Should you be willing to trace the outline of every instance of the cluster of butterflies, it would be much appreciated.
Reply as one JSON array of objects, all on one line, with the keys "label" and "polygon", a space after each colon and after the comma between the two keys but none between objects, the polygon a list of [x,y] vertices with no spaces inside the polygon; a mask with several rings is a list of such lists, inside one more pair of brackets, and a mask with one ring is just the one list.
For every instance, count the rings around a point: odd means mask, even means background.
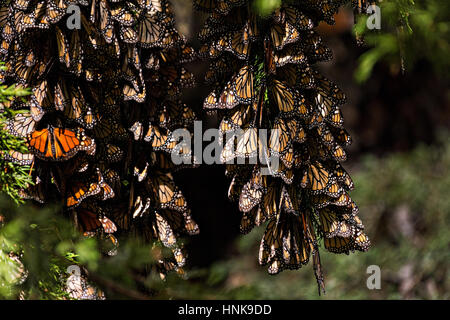
[{"label": "cluster of butterflies", "polygon": [[[2,155],[7,160],[31,166],[34,184],[22,192],[22,197],[42,203],[56,202],[62,204],[64,213],[71,218],[86,236],[96,236],[103,240],[108,254],[115,252],[120,234],[132,235],[153,243],[161,243],[173,252],[171,258],[161,253],[154,268],[163,277],[168,270],[176,270],[181,273],[185,260],[185,253],[177,238],[181,234],[197,234],[198,227],[192,218],[184,196],[175,183],[172,174],[176,168],[169,157],[176,144],[172,129],[191,126],[195,118],[193,111],[180,100],[181,89],[195,85],[193,76],[182,65],[194,59],[196,55],[176,29],[171,6],[166,0],[1,0],[0,5],[0,60],[5,62],[6,69],[0,72],[0,83],[15,84],[30,89],[31,95],[5,102],[0,107],[18,110],[17,115],[7,123],[5,128],[9,133],[25,139],[29,150],[28,155],[13,151]],[[79,29],[69,27],[70,21],[79,19]],[[79,13],[68,9],[74,5],[79,8]]]},{"label": "cluster of butterflies", "polygon": [[[231,179],[228,197],[238,202],[242,217],[240,229],[243,234],[267,221],[267,227],[260,245],[259,264],[268,266],[269,274],[275,274],[285,269],[298,269],[312,258],[320,292],[323,288],[323,277],[320,262],[318,240],[322,239],[326,250],[336,253],[348,253],[355,250],[366,251],[371,243],[363,231],[364,227],[358,216],[358,208],[347,193],[355,186],[340,162],[346,160],[345,146],[351,144],[351,138],[343,126],[343,119],[339,106],[345,102],[345,96],[337,86],[312,68],[314,63],[331,59],[331,53],[313,28],[322,20],[333,24],[333,16],[343,1],[327,0],[301,0],[294,2],[282,1],[282,6],[266,18],[258,15],[251,0],[194,0],[195,7],[210,14],[198,36],[203,44],[199,54],[211,62],[205,79],[213,88],[204,101],[204,109],[217,112],[221,121],[219,131],[227,138],[222,138],[223,148],[221,159],[225,162],[240,159],[243,164],[226,164],[226,173]],[[279,165],[268,173],[267,161],[270,157],[279,159]],[[260,129],[273,130],[265,136],[259,134]]]},{"label": "cluster of butterflies", "polygon": [[[260,245],[259,261],[272,275],[286,269],[298,269],[312,258],[319,286],[324,287],[317,241],[323,237],[325,249],[337,253],[368,249],[369,243],[356,206],[348,194],[354,183],[339,162],[346,159],[345,146],[351,143],[339,107],[346,100],[341,90],[311,67],[314,63],[331,59],[331,53],[313,28],[322,20],[333,24],[333,16],[344,0],[314,0],[284,1],[280,8],[266,18],[258,15],[251,0],[194,0],[195,8],[210,13],[198,37],[204,43],[197,54],[176,30],[170,2],[162,0],[0,0],[0,58],[7,66],[0,73],[0,83],[16,83],[31,90],[31,95],[5,102],[0,107],[22,110],[5,125],[7,131],[26,140],[29,150],[28,155],[12,151],[3,156],[6,160],[32,166],[34,184],[22,192],[23,197],[43,203],[59,202],[86,236],[97,236],[114,245],[109,254],[117,249],[117,234],[133,235],[150,242],[158,241],[173,252],[173,257],[167,258],[160,251],[155,269],[163,277],[168,270],[181,273],[187,257],[177,238],[180,234],[197,235],[199,228],[192,218],[185,198],[171,174],[180,167],[171,162],[171,152],[191,158],[191,151],[178,148],[173,129],[190,128],[196,118],[192,110],[180,101],[182,90],[195,85],[194,76],[182,66],[198,57],[209,59],[210,65],[205,81],[213,87],[203,104],[206,111],[219,110],[221,116],[220,131],[225,135],[240,128],[244,135],[228,137],[221,155],[222,160],[244,159],[245,165],[226,164],[226,174],[232,179],[228,198],[238,201],[242,214],[241,231],[245,233],[267,221],[267,228]],[[266,158],[277,157],[280,165],[267,175],[262,161],[249,162],[262,153]],[[73,15],[67,8],[78,5],[80,28],[68,28],[67,19]],[[274,129],[266,142],[258,135],[260,129]]]}]

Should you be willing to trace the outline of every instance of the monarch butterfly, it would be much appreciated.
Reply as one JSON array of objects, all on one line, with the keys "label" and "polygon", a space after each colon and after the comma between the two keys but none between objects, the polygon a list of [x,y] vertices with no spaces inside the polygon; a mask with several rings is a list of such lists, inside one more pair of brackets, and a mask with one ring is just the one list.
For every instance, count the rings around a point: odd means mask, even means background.
[{"label": "monarch butterfly", "polygon": [[44,160],[57,161],[63,161],[71,158],[80,151],[86,151],[88,154],[93,155],[96,148],[95,141],[87,136],[82,128],[79,128],[74,131],[69,129],[57,128],[50,126],[41,130],[37,130],[28,135],[27,139],[30,150],[38,157]]},{"label": "monarch butterfly", "polygon": [[291,146],[292,141],[290,132],[288,127],[285,121],[281,117],[277,117],[274,122],[270,135],[268,147],[271,155],[276,156],[284,155],[288,151]]},{"label": "monarch butterfly", "polygon": [[223,24],[219,24],[216,22],[212,21],[211,17],[209,17],[206,21],[205,23],[198,34],[198,37],[200,41],[205,42],[211,39],[219,34],[223,32],[227,29]]},{"label": "monarch butterfly", "polygon": [[144,167],[142,170],[137,166],[134,167],[134,175],[137,176],[138,180],[138,182],[142,182],[147,176],[149,165],[149,164],[150,163],[146,162]]},{"label": "monarch butterfly", "polygon": [[80,221],[80,226],[83,232],[93,232],[100,228],[103,228],[104,232],[109,234],[117,231],[117,227],[108,217],[102,216],[83,208],[76,210],[78,219],[79,223]]},{"label": "monarch butterfly", "polygon": [[280,24],[276,23],[272,24],[270,28],[270,33],[271,39],[275,49],[279,50],[283,49],[285,45],[298,41],[300,35],[297,29],[289,23],[285,22],[284,24]]},{"label": "monarch butterfly", "polygon": [[45,203],[51,193],[52,192],[56,190],[46,190],[51,188],[47,184],[43,183],[41,179],[37,177],[34,185],[29,186],[25,189],[20,190],[19,192],[19,196],[23,199],[36,201],[40,203]]},{"label": "monarch butterfly", "polygon": [[315,83],[317,84],[317,88],[318,92],[322,94],[324,97],[328,97],[328,99],[331,99],[331,103],[334,103],[334,105],[340,105],[345,103],[346,99],[345,94],[332,82],[326,78],[316,71],[315,72],[314,70],[313,75],[315,79]]},{"label": "monarch butterfly", "polygon": [[323,125],[320,125],[316,127],[317,136],[318,135],[323,143],[327,146],[331,146],[334,142],[334,137],[331,132],[327,127]]},{"label": "monarch butterfly", "polygon": [[275,11],[272,15],[275,22],[282,24],[287,22],[292,25],[299,30],[307,30],[312,29],[314,25],[312,20],[306,16],[297,8],[290,6],[283,6],[280,8],[275,10]]},{"label": "monarch butterfly", "polygon": [[139,195],[138,195],[134,201],[133,208],[133,212],[132,217],[135,218],[141,217],[148,213],[149,208],[150,210],[151,199],[149,198],[145,198],[145,199]]},{"label": "monarch butterfly", "polygon": [[280,184],[274,181],[268,185],[266,194],[264,196],[261,206],[264,215],[267,219],[271,219],[278,214],[281,207],[281,193]]},{"label": "monarch butterfly", "polygon": [[9,120],[6,126],[10,134],[20,137],[26,137],[34,131],[36,123],[30,113],[20,113],[15,115],[13,119]]},{"label": "monarch butterfly", "polygon": [[261,242],[259,254],[259,261],[260,265],[269,265],[268,270],[269,274],[276,274],[286,268],[293,269],[297,269],[308,263],[311,252],[311,247],[304,233],[305,229],[311,227],[303,225],[303,219],[299,216],[292,215],[282,212],[274,219],[270,221],[267,227],[263,238]]},{"label": "monarch butterfly", "polygon": [[284,82],[274,79],[269,87],[269,92],[271,97],[275,104],[278,108],[281,113],[289,114],[290,113],[296,113],[302,116],[306,116],[308,114],[308,110],[305,103],[305,99],[296,91],[287,86]]},{"label": "monarch butterfly", "polygon": [[339,144],[335,143],[329,146],[328,147],[333,158],[338,161],[344,161],[348,158],[347,157],[345,150]]},{"label": "monarch butterfly", "polygon": [[96,118],[93,117],[91,108],[86,101],[82,89],[77,85],[72,85],[68,89],[67,83],[61,79],[55,87],[55,105],[57,109],[62,111],[67,119],[75,121],[80,124],[89,129],[95,125]]},{"label": "monarch butterfly", "polygon": [[69,186],[69,190],[67,191],[66,200],[65,204],[67,208],[74,208],[81,204],[83,200],[91,196],[96,195],[101,192],[101,184],[105,182],[103,182],[103,178],[99,171],[97,171],[97,179],[93,182],[87,182],[85,179],[72,182]]},{"label": "monarch butterfly", "polygon": [[27,14],[25,12],[21,11],[16,11],[13,16],[13,20],[15,25],[16,32],[19,34],[23,33],[26,29],[35,27],[35,23],[34,12]]},{"label": "monarch butterfly", "polygon": [[236,157],[248,158],[252,158],[257,156],[259,151],[262,146],[262,143],[259,138],[258,134],[258,130],[255,126],[251,126],[248,128],[244,129],[243,134],[238,136],[235,153]]},{"label": "monarch butterfly", "polygon": [[124,98],[125,101],[130,100],[134,100],[139,103],[141,103],[145,101],[146,95],[146,88],[144,84],[142,85],[142,89],[140,92],[132,86],[128,85],[130,84],[125,84],[123,88],[123,92]]},{"label": "monarch butterfly", "polygon": [[338,181],[343,182],[345,186],[348,190],[353,190],[354,188],[354,184],[350,176],[341,165],[337,164],[333,172],[336,177]]},{"label": "monarch butterfly", "polygon": [[172,247],[177,244],[176,243],[176,237],[173,230],[169,223],[165,220],[163,216],[157,212],[155,212],[155,220],[156,228],[159,240],[163,243],[164,246],[168,247]]},{"label": "monarch butterfly", "polygon": [[174,248],[172,248],[172,250],[176,263],[178,267],[182,267],[185,265],[186,261],[186,257],[185,255],[180,248],[176,247]]},{"label": "monarch butterfly", "polygon": [[157,166],[160,170],[168,170],[166,171],[172,170],[176,170],[177,166],[172,162],[171,157],[172,156],[167,153],[163,152],[151,152],[150,159],[151,159],[151,163],[153,166]]},{"label": "monarch butterfly", "polygon": [[107,233],[113,233],[117,231],[117,228],[115,224],[109,218],[105,217],[100,217],[102,218],[99,218],[101,225],[102,223],[103,230]]},{"label": "monarch butterfly", "polygon": [[244,25],[243,34],[242,38],[244,43],[256,41],[260,35],[260,31],[257,22],[257,17],[255,14],[249,13],[249,14],[248,18],[247,16]]},{"label": "monarch butterfly", "polygon": [[333,133],[337,142],[339,142],[339,144],[346,146],[351,144],[352,143],[352,139],[350,135],[346,130],[347,129],[336,129],[331,127],[330,129]]},{"label": "monarch butterfly", "polygon": [[370,245],[370,241],[367,235],[365,234],[361,231],[359,231],[356,236],[355,243],[355,249],[359,250],[360,251],[366,251],[369,249]]},{"label": "monarch butterfly", "polygon": [[265,231],[263,239],[261,241],[259,253],[259,261],[260,265],[265,265],[271,262],[270,267],[274,274],[278,271],[281,266],[282,261],[279,260],[279,252],[282,247],[282,239],[280,239],[280,235],[281,231],[279,227],[282,225],[278,223],[278,219],[272,219],[268,224]]},{"label": "monarch butterfly", "polygon": [[13,42],[14,37],[16,36],[16,32],[13,28],[11,24],[11,21],[7,21],[5,25],[3,26],[2,31],[2,38],[9,43],[8,44],[8,45]]},{"label": "monarch butterfly", "polygon": [[172,137],[170,131],[166,130],[163,128],[149,124],[149,128],[144,138],[144,141],[151,143],[151,146],[156,150],[164,150],[167,146],[172,140]]},{"label": "monarch butterfly", "polygon": [[[197,225],[192,219],[188,213],[183,213],[173,210],[163,210],[157,214],[157,224],[160,225],[162,230],[166,231],[166,237],[164,237],[174,244],[176,239],[170,239],[171,237],[175,238],[175,236],[182,233],[186,233],[191,235],[198,234],[199,230]],[[166,246],[172,246],[162,242]],[[167,232],[168,228],[171,231]]]},{"label": "monarch butterfly", "polygon": [[299,121],[296,119],[286,119],[286,124],[289,129],[290,134],[293,141],[299,143],[303,143],[306,139],[306,133],[302,126],[301,126]]},{"label": "monarch butterfly", "polygon": [[172,175],[169,173],[154,172],[153,178],[147,179],[148,183],[148,188],[153,194],[156,203],[163,209],[171,209],[183,212],[187,209],[186,201],[184,197],[175,185]]},{"label": "monarch butterfly", "polygon": [[96,7],[97,1],[93,1],[91,6],[90,19],[93,23],[97,18],[99,21],[99,30],[104,36],[107,43],[111,43],[114,35],[113,23],[112,23],[110,10],[108,4],[106,0],[100,0],[98,5],[99,9],[97,14],[96,11]]},{"label": "monarch butterfly", "polygon": [[[254,95],[253,80],[254,77],[252,68],[248,66],[245,66],[239,70],[239,71],[232,81],[230,87],[238,103],[244,103],[249,104],[252,100]],[[228,98],[226,98],[226,92],[225,95],[222,95],[219,102],[219,108],[223,108],[224,103],[227,108],[231,108],[231,104],[228,104]]]},{"label": "monarch butterfly", "polygon": [[60,28],[56,26],[55,27],[56,37],[57,41],[58,51],[59,60],[62,64],[63,62],[68,69],[70,66],[71,60],[70,62],[69,46],[67,38]]},{"label": "monarch butterfly", "polygon": [[79,77],[82,71],[82,64],[84,57],[83,53],[83,49],[81,43],[79,32],[75,29],[72,33],[69,45],[69,59],[71,64],[69,70],[74,73]]},{"label": "monarch butterfly", "polygon": [[144,65],[147,69],[154,70],[159,70],[160,66],[160,59],[154,54],[149,54],[147,61]]},{"label": "monarch butterfly", "polygon": [[101,151],[98,153],[102,159],[103,159],[110,163],[115,163],[120,161],[123,157],[124,153],[122,149],[118,146],[113,144],[107,143],[101,147],[100,148]]},{"label": "monarch butterfly", "polygon": [[345,237],[347,238],[335,236],[337,237],[324,238],[324,245],[327,250],[334,253],[348,253],[353,247],[353,239],[350,237]]},{"label": "monarch butterfly", "polygon": [[164,127],[169,129],[176,126],[182,125],[186,126],[191,124],[196,118],[196,117],[192,109],[185,104],[178,100],[170,100],[166,101],[159,115],[160,122],[160,126]]},{"label": "monarch butterfly", "polygon": [[287,213],[296,215],[300,215],[301,213],[300,200],[296,193],[296,187],[292,185],[288,186],[284,186],[282,187],[280,203],[281,204],[281,208]]},{"label": "monarch butterfly", "polygon": [[325,189],[324,193],[330,196],[331,197],[336,198],[340,196],[342,194],[343,190],[339,182],[337,181],[332,181],[330,185]]},{"label": "monarch butterfly", "polygon": [[331,50],[322,43],[322,40],[318,34],[311,30],[310,32],[306,34],[304,41],[305,41],[305,53],[307,56],[310,63],[314,63],[320,61],[328,61],[332,59],[332,54]]},{"label": "monarch butterfly", "polygon": [[33,49],[29,49],[25,55],[25,60],[24,58],[25,64],[25,65],[29,67],[33,66],[36,62],[36,57],[34,52]]},{"label": "monarch butterfly", "polygon": [[342,207],[347,207],[351,208],[352,204],[352,200],[350,197],[347,192],[343,191],[341,195],[338,198],[334,199],[329,199],[329,204]]},{"label": "monarch butterfly", "polygon": [[331,123],[340,128],[342,126],[343,120],[338,109],[337,111],[336,106],[345,102],[345,97],[343,93],[329,81],[321,76],[315,72],[314,75],[316,87],[315,106],[317,107],[312,118],[310,122],[310,127],[314,126],[318,123],[322,122],[323,119],[328,119]]},{"label": "monarch butterfly", "polygon": [[30,111],[32,116],[35,121],[40,121],[45,112],[43,110],[50,110],[54,105],[54,99],[53,94],[47,80],[42,80],[37,86],[32,89],[32,93],[30,101],[31,101],[30,106]]},{"label": "monarch butterfly", "polygon": [[248,212],[251,210],[261,202],[264,192],[264,191],[261,187],[256,185],[256,186],[250,182],[247,182],[243,187],[239,200],[239,210],[242,212]]},{"label": "monarch butterfly", "polygon": [[193,2],[194,6],[197,10],[201,10],[205,11],[210,12],[216,9],[218,4],[218,1],[216,0],[194,0]]},{"label": "monarch butterfly", "polygon": [[27,10],[30,2],[32,1],[30,0],[17,0],[12,3],[12,4],[14,8],[21,10]]},{"label": "monarch butterfly", "polygon": [[338,236],[339,237],[347,238],[354,234],[354,227],[347,221],[343,217],[338,215],[335,211],[330,209],[329,207],[325,207],[325,208],[318,210],[320,225],[320,227],[326,238],[330,238]]},{"label": "monarch butterfly", "polygon": [[[131,26],[135,24],[136,23],[134,15],[129,11],[128,12],[125,8],[125,4],[124,3],[120,3],[110,8],[110,14],[112,19],[116,21],[121,25],[126,26]],[[135,8],[130,8],[131,10]]]},{"label": "monarch butterfly", "polygon": [[338,108],[336,108],[330,113],[326,119],[328,123],[337,128],[343,128],[343,124],[344,120],[341,110]]},{"label": "monarch butterfly", "polygon": [[233,112],[230,117],[225,117],[223,118],[219,127],[220,132],[222,135],[233,131],[237,131],[240,128],[248,124],[250,119],[252,118],[252,114],[253,106],[251,105],[242,105]]},{"label": "monarch butterfly", "polygon": [[8,23],[8,19],[10,15],[10,8],[9,10],[8,6],[2,6],[0,9],[0,28],[2,28]]},{"label": "monarch butterfly", "polygon": [[1,155],[3,159],[17,163],[21,165],[31,165],[34,161],[34,155],[30,153],[21,153],[17,151],[13,150],[9,150],[7,154],[5,154],[2,150]]},{"label": "monarch butterfly", "polygon": [[[242,175],[235,174],[232,178],[232,180],[229,186],[228,192],[228,196],[229,200],[233,201],[237,201],[239,199],[243,186],[245,180],[242,176]],[[229,174],[228,170],[227,173]],[[233,165],[228,165],[231,166]]]},{"label": "monarch butterfly", "polygon": [[138,0],[138,2],[141,8],[144,8],[150,11],[150,12],[155,13],[161,12],[165,9],[166,10],[168,9],[164,7],[165,5],[165,3],[163,1],[159,0]]},{"label": "monarch butterfly", "polygon": [[115,194],[113,189],[110,185],[103,181],[100,184],[101,191],[100,192],[98,196],[102,201],[109,199],[114,198]]},{"label": "monarch butterfly", "polygon": [[304,188],[310,188],[312,194],[316,194],[324,191],[325,188],[329,186],[333,179],[328,171],[324,167],[320,162],[316,161],[312,163],[310,162],[306,164],[304,171],[303,177],[301,181],[301,186]]},{"label": "monarch butterfly", "polygon": [[287,84],[291,86],[298,86],[303,89],[312,89],[314,86],[314,79],[312,71],[310,67],[301,65],[289,64],[279,69],[278,72],[279,75],[282,80],[286,81]]},{"label": "monarch butterfly", "polygon": [[119,175],[117,171],[112,169],[108,169],[103,172],[103,176],[105,180],[111,187],[115,192],[116,194],[120,195],[121,180]]},{"label": "monarch butterfly", "polygon": [[205,108],[231,109],[240,103],[247,104],[251,103],[254,97],[254,91],[253,82],[254,76],[252,67],[247,65],[243,67],[239,71],[225,87],[223,91],[220,95],[219,99],[215,98],[215,92],[211,93],[206,99],[204,104]]},{"label": "monarch butterfly", "polygon": [[132,82],[132,83],[137,81],[142,80],[142,71],[141,66],[140,59],[137,48],[133,46],[129,46],[124,56],[122,68],[122,77],[128,81]]},{"label": "monarch butterfly", "polygon": [[335,23],[334,16],[338,9],[339,4],[335,2],[323,1],[325,2],[314,3],[314,5],[318,8],[320,13],[325,21],[329,24],[331,25]]},{"label": "monarch butterfly", "polygon": [[118,120],[113,119],[97,115],[97,119],[94,126],[91,130],[94,137],[98,139],[108,140],[113,138],[121,140],[129,137],[126,130]]},{"label": "monarch butterfly", "polygon": [[228,51],[235,55],[238,59],[244,60],[248,58],[250,50],[250,46],[248,42],[244,41],[243,38],[242,31],[238,31],[231,34],[228,34],[224,37],[220,39],[216,42],[215,47],[219,50],[223,50]]},{"label": "monarch butterfly", "polygon": [[74,208],[81,204],[82,201],[88,197],[98,194],[101,190],[99,183],[96,182],[88,183],[84,181],[78,181],[70,186],[70,190],[66,199],[66,204],[65,202],[67,208]]},{"label": "monarch butterfly", "polygon": [[19,84],[24,85],[30,82],[30,79],[39,79],[45,74],[52,62],[51,58],[47,58],[50,60],[36,60],[36,62],[33,66],[29,67],[25,64],[23,54],[16,59],[14,67],[14,77]]},{"label": "monarch butterfly", "polygon": [[271,169],[271,172],[272,176],[277,177],[281,177],[284,183],[288,184],[288,185],[292,184],[294,177],[294,173],[293,169],[285,165],[285,161],[281,161],[276,169]]},{"label": "monarch butterfly", "polygon": [[175,261],[165,258],[167,259],[154,259],[158,262],[156,264],[152,265],[152,271],[150,272],[154,272],[157,273],[162,281],[165,281],[168,273],[174,271],[181,277],[183,278],[185,277],[185,273],[183,269],[177,265]]},{"label": "monarch butterfly", "polygon": [[165,31],[164,27],[159,20],[158,16],[153,14],[153,15],[149,13],[145,13],[141,18],[139,22],[138,29],[137,39],[139,44],[144,48],[148,48],[160,45]]},{"label": "monarch butterfly", "polygon": [[7,55],[9,49],[10,43],[8,41],[4,40],[2,40],[0,47],[0,54],[4,56]]},{"label": "monarch butterfly", "polygon": [[275,74],[276,72],[276,67],[274,57],[274,51],[271,43],[268,37],[267,36],[264,40],[264,46],[265,60],[264,62],[265,70],[267,74]]},{"label": "monarch butterfly", "polygon": [[[56,24],[66,13],[67,8],[67,4],[65,2],[61,1],[49,1],[47,4],[47,11],[46,15],[44,19],[52,24]],[[83,20],[83,14],[81,17],[82,17]]]},{"label": "monarch butterfly", "polygon": [[134,140],[138,141],[139,140],[143,137],[143,124],[138,121],[134,123],[129,129],[133,134],[134,138]]},{"label": "monarch butterfly", "polygon": [[282,50],[275,53],[273,58],[275,66],[278,67],[282,67],[288,64],[304,64],[307,62],[307,58],[303,51],[303,47],[294,44],[287,47]]}]

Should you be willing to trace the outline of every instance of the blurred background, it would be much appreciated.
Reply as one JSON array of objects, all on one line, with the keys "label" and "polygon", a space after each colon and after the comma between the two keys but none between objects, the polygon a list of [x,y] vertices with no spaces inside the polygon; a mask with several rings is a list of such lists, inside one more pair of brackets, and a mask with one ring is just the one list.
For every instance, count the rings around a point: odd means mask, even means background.
[{"label": "blurred background", "polygon": [[[363,35],[364,44],[358,44],[355,33],[364,33],[366,18],[361,16],[355,25],[351,7],[341,7],[334,26],[320,25],[318,29],[335,56],[332,61],[315,65],[324,74],[347,93],[347,102],[343,107],[346,128],[352,135],[353,143],[348,149],[348,160],[344,165],[354,179],[356,188],[351,194],[360,209],[360,213],[373,246],[367,253],[356,252],[347,256],[321,251],[327,294],[319,298],[312,266],[271,276],[257,262],[259,243],[264,231],[264,225],[244,237],[238,234],[240,216],[236,204],[229,202],[226,197],[229,183],[222,167],[207,166],[181,172],[178,176],[202,233],[189,241],[191,267],[190,278],[187,283],[175,281],[171,287],[174,295],[185,298],[218,299],[450,299],[450,193],[450,116],[448,75],[449,1],[392,1],[381,2],[381,30],[368,31]],[[196,47],[195,37],[204,16],[193,11],[189,1],[174,0],[179,28]],[[203,100],[209,89],[200,86],[206,66],[200,62],[189,67],[196,75],[200,84],[198,88],[186,92],[187,101],[200,115]],[[369,290],[366,285],[369,265],[378,265],[381,270],[381,290]],[[216,119],[209,118],[209,127],[217,127]]]},{"label": "blurred background", "polygon": [[[360,209],[360,214],[373,247],[367,252],[339,255],[320,250],[327,293],[319,297],[311,263],[297,271],[285,271],[272,277],[257,262],[259,243],[264,231],[264,225],[245,236],[239,235],[240,214],[236,203],[230,203],[227,198],[229,182],[222,166],[203,166],[178,172],[175,177],[189,202],[193,215],[201,230],[200,235],[185,239],[189,255],[186,281],[175,275],[169,275],[164,283],[142,278],[134,271],[148,261],[148,248],[131,244],[121,243],[118,255],[101,262],[93,239],[78,239],[79,235],[62,242],[60,234],[73,232],[46,209],[38,214],[33,210],[7,207],[0,200],[0,212],[11,212],[18,217],[0,231],[0,242],[12,249],[16,243],[25,243],[25,248],[34,253],[23,261],[29,273],[27,283],[36,283],[30,298],[58,299],[67,297],[64,292],[54,289],[66,280],[62,275],[69,263],[85,264],[91,272],[90,277],[105,291],[106,298],[237,299],[450,299],[450,173],[450,116],[448,76],[449,0],[386,0],[381,2],[381,30],[365,30],[365,16],[359,17],[356,25],[351,7],[341,7],[334,26],[321,25],[317,28],[333,52],[334,60],[314,66],[347,93],[347,103],[342,107],[346,128],[352,135],[353,143],[347,150],[349,160],[344,165],[355,181],[355,189],[351,194]],[[195,48],[199,48],[196,36],[206,16],[193,11],[191,1],[171,0],[174,5],[179,30]],[[208,88],[201,83],[208,66],[205,62],[195,62],[186,67],[196,75],[198,87],[185,91],[186,101],[200,116]],[[9,275],[0,247],[0,297],[18,297],[19,291],[12,292],[2,285]],[[367,267],[378,265],[381,271],[381,289],[369,290],[366,284],[368,278]],[[202,129],[218,126],[217,119],[211,116]],[[273,0],[262,3],[278,3]],[[68,254],[72,249],[76,254]]]}]

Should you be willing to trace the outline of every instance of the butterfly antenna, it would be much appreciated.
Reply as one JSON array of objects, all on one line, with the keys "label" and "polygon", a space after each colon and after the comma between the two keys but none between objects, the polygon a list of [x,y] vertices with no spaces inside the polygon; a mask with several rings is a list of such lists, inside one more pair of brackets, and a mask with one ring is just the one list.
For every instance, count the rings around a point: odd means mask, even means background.
[{"label": "butterfly antenna", "polygon": [[35,161],[33,160],[30,167],[29,174],[27,175],[31,176],[33,168],[34,168],[34,165]]}]

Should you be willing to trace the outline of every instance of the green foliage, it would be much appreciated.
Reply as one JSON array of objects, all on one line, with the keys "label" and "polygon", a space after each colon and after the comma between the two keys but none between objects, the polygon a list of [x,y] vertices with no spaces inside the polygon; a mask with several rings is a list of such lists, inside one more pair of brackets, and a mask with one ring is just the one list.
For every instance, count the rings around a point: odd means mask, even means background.
[{"label": "green foliage", "polygon": [[[134,239],[120,239],[120,248],[115,248],[108,239],[87,238],[81,235],[74,227],[73,223],[62,214],[59,208],[48,206],[40,209],[26,204],[18,206],[9,198],[2,196],[0,200],[0,212],[6,222],[0,229],[0,299],[15,299],[19,297],[27,299],[70,299],[65,287],[68,276],[66,272],[67,268],[72,265],[77,265],[88,273],[88,278],[92,276],[91,282],[105,291],[107,298],[149,298],[137,290],[138,286],[149,292],[157,290],[166,296],[165,286],[159,277],[159,273],[153,273],[148,276],[139,276],[136,270],[141,270],[155,262],[152,253],[155,249],[163,250],[159,244],[150,245],[139,243]],[[111,256],[107,254],[113,248],[118,249],[116,254]],[[171,252],[163,252],[163,257],[169,257]],[[14,260],[10,257],[20,257]],[[23,282],[18,280],[23,276]]]},{"label": "green foliage", "polygon": [[[321,249],[321,260],[324,268],[327,293],[323,296],[317,296],[317,284],[311,276],[312,266],[308,265],[298,271],[286,271],[276,276],[268,275],[265,269],[258,266],[256,253],[265,227],[259,227],[248,235],[238,239],[233,248],[233,255],[227,259],[216,263],[209,269],[191,271],[189,282],[184,282],[172,277],[169,284],[175,298],[188,299],[406,299],[449,299],[450,283],[447,267],[450,259],[448,226],[450,222],[450,200],[448,196],[450,185],[450,136],[446,132],[441,140],[441,146],[420,146],[411,152],[403,154],[395,154],[382,158],[367,156],[363,158],[361,165],[351,171],[356,187],[352,194],[360,209],[360,213],[373,244],[372,248],[366,253],[355,252],[349,256],[329,253]],[[378,265],[381,269],[381,290],[369,290],[366,285],[368,275],[366,271],[369,265]]]},{"label": "green foliage", "polygon": [[[29,173],[30,167],[17,164],[9,161],[6,161],[0,156],[0,193],[5,193],[17,203],[23,202],[19,196],[19,191],[28,185],[32,183]],[[3,129],[7,121],[17,113],[22,111],[14,111],[8,108],[0,108],[0,154],[6,154],[10,151],[16,151],[24,153],[29,152],[23,139],[13,136]],[[13,85],[8,86],[4,85],[0,85],[0,104],[11,100],[15,97],[21,97],[29,94],[29,91],[20,87]],[[0,69],[4,69],[4,65],[0,64]]]},{"label": "green foliage", "polygon": [[411,69],[418,60],[425,59],[430,63],[438,74],[447,77],[449,66],[448,54],[449,50],[448,42],[450,27],[448,19],[449,11],[449,2],[437,0],[388,0],[377,3],[381,10],[381,30],[368,30],[366,26],[367,16],[362,15],[353,29],[355,33],[363,36],[370,49],[359,58],[359,65],[355,73],[355,77],[358,82],[363,82],[368,79],[375,64],[380,61],[387,63],[392,70]]},{"label": "green foliage", "polygon": [[280,7],[282,1],[280,0],[254,0],[253,4],[261,16],[266,16],[272,13],[276,8]]}]

